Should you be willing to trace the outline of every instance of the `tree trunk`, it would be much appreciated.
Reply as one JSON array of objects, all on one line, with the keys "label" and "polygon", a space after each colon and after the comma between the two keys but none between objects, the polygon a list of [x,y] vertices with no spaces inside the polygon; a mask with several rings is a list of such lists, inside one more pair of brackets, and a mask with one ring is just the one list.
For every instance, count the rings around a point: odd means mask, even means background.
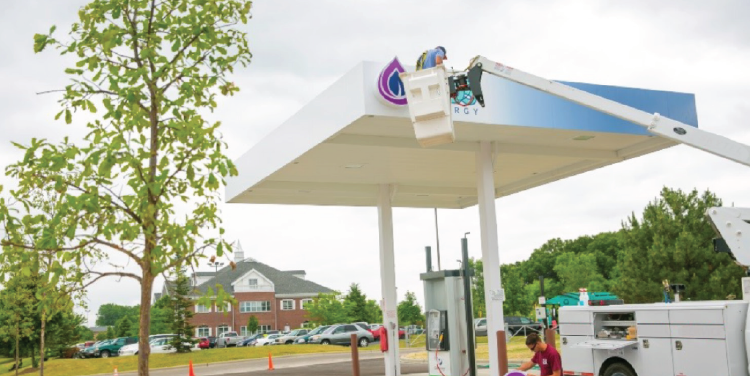
[{"label": "tree trunk", "polygon": [[18,376],[19,360],[19,328],[17,325],[16,330],[16,334],[15,355],[15,375]]},{"label": "tree trunk", "polygon": [[141,283],[141,297],[140,312],[138,353],[138,376],[149,376],[149,360],[150,348],[148,339],[150,328],[150,318],[151,296],[154,278],[148,269],[144,271]]},{"label": "tree trunk", "polygon": [[31,360],[32,368],[36,362],[35,353],[35,349],[33,345],[31,345],[29,350],[30,350]]},{"label": "tree trunk", "polygon": [[40,352],[39,375],[44,376],[44,365],[45,343],[45,339],[46,317],[46,312],[43,311],[42,316],[41,322],[40,339]]}]

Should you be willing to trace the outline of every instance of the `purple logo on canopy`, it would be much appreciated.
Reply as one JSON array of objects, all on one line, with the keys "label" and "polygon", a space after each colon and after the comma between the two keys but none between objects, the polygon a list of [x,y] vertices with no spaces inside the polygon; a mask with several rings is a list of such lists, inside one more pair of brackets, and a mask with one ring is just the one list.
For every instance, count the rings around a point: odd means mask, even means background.
[{"label": "purple logo on canopy", "polygon": [[519,371],[512,371],[508,373],[504,376],[527,376],[527,374],[523,372]]},{"label": "purple logo on canopy", "polygon": [[407,104],[406,95],[404,85],[399,76],[400,73],[405,72],[405,70],[396,56],[394,58],[381,72],[378,79],[378,91],[381,97],[388,103],[397,106],[403,106]]}]

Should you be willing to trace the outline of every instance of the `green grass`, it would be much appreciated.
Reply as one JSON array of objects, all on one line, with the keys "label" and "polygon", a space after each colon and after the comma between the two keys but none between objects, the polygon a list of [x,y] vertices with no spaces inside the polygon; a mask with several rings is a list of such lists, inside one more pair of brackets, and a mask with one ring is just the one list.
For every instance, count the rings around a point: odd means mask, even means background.
[{"label": "green grass", "polygon": [[[266,358],[270,352],[274,356],[320,353],[338,353],[351,351],[350,347],[325,345],[274,345],[274,346],[227,348],[196,351],[186,354],[151,354],[150,359],[150,369],[186,366],[191,359],[194,365],[198,365],[231,361]],[[45,376],[80,376],[107,373],[112,373],[115,367],[121,372],[137,371],[137,356],[128,356],[103,359],[52,359],[45,362]],[[0,376],[13,376],[15,372],[6,372],[11,366],[12,359],[3,365],[4,358],[0,363]],[[379,352],[379,345],[372,344],[365,348],[360,348],[360,352]],[[32,371],[30,359],[24,359],[24,367],[20,368],[19,373]],[[400,347],[405,348],[404,340],[400,340]],[[424,341],[420,346],[424,347]]]}]

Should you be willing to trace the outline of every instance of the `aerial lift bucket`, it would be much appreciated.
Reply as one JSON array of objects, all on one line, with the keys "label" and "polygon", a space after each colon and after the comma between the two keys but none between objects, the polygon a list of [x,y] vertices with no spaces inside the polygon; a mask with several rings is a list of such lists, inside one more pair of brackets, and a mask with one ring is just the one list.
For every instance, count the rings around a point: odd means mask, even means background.
[{"label": "aerial lift bucket", "polygon": [[444,65],[438,65],[437,67],[413,72],[406,72],[399,74],[405,89],[409,111],[417,140],[421,146],[426,147],[435,146],[454,142],[455,136],[451,113],[451,106],[448,82]]}]

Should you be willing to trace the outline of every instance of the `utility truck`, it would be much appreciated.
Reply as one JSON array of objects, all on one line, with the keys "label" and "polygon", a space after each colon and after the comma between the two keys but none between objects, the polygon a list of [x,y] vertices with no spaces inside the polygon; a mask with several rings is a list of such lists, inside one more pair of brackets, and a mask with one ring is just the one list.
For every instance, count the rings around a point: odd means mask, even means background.
[{"label": "utility truck", "polygon": [[[750,354],[750,328],[746,324],[749,318],[750,278],[742,278],[743,299],[728,301],[703,301],[605,306],[562,307],[559,314],[562,362],[564,375],[601,376],[748,376],[748,358]],[[656,114],[651,114],[561,83],[544,79],[478,55],[466,70],[449,75],[443,66],[401,75],[416,136],[422,146],[433,146],[451,142],[455,139],[448,96],[453,97],[461,91],[470,91],[479,104],[484,108],[484,98],[481,87],[482,73],[487,73],[525,85],[644,127],[652,134],[685,144],[750,167],[750,146],[729,139]],[[750,242],[745,234],[750,235],[750,209],[718,207],[708,209],[706,214],[720,237],[714,243],[714,249],[727,252],[743,267],[750,265]]]}]

